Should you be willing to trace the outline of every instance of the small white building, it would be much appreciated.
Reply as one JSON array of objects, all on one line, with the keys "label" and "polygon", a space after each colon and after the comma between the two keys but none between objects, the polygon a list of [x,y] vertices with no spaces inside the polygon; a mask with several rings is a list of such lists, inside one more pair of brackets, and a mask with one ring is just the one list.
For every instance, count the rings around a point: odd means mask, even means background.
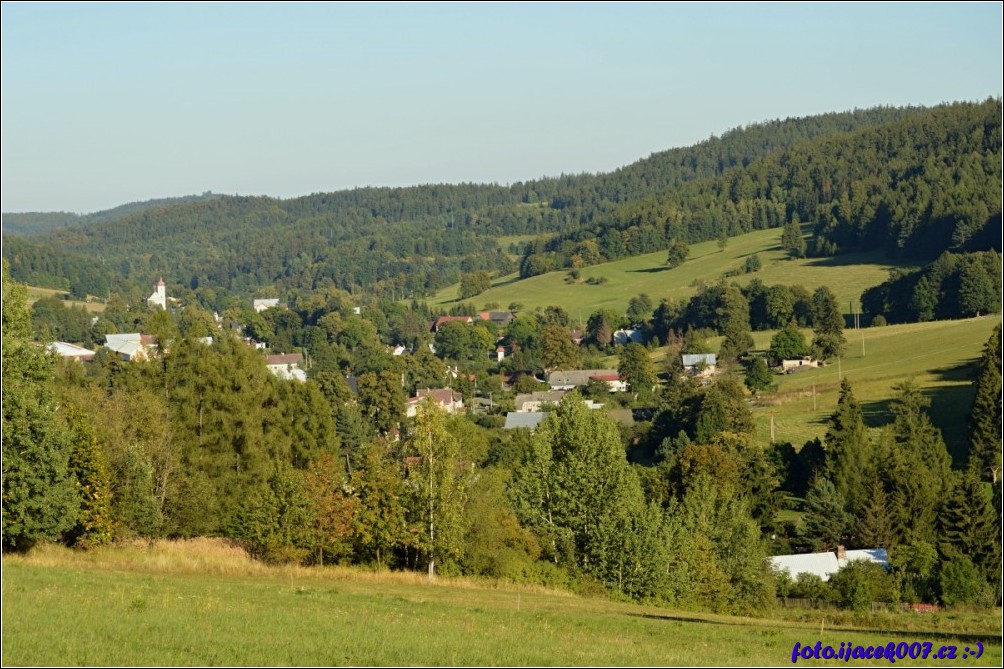
[{"label": "small white building", "polygon": [[819,362],[810,356],[803,356],[805,357],[790,359],[783,359],[781,362],[781,371],[785,374],[812,368],[816,368],[819,366]]},{"label": "small white building", "polygon": [[263,299],[252,299],[252,308],[258,313],[260,313],[268,308],[279,307],[279,298],[265,298]]},{"label": "small white building", "polygon": [[165,310],[167,309],[167,304],[166,285],[162,277],[154,287],[154,291],[147,299],[148,306],[155,306]]},{"label": "small white building", "polygon": [[717,370],[717,358],[715,354],[709,353],[702,353],[698,354],[682,354],[681,359],[685,374],[697,377],[706,377],[715,374]]}]

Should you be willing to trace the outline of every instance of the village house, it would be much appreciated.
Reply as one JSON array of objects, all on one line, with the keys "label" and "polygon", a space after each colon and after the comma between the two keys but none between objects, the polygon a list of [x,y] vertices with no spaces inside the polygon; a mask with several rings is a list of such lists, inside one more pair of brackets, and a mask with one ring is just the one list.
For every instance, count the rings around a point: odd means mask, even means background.
[{"label": "village house", "polygon": [[483,321],[489,321],[493,323],[501,329],[506,327],[515,320],[515,315],[511,312],[486,311],[478,314],[479,319]]},{"label": "village house", "polygon": [[792,579],[796,579],[801,572],[816,575],[826,582],[834,574],[852,561],[860,561],[876,563],[888,569],[888,559],[887,550],[883,548],[877,548],[853,550],[847,550],[842,546],[837,546],[836,550],[816,553],[772,556],[770,560],[773,567],[779,572],[784,571],[788,573]]},{"label": "village house", "polygon": [[606,381],[611,392],[626,392],[628,387],[627,382],[621,379],[617,371],[610,369],[592,370],[575,370],[551,372],[548,376],[548,383],[552,390],[571,390],[577,387],[584,387],[592,380]]},{"label": "village house", "polygon": [[296,380],[304,383],[307,379],[306,373],[300,366],[303,361],[303,356],[300,352],[291,354],[275,354],[266,356],[266,365],[270,373],[283,380]]},{"label": "village house", "polygon": [[509,430],[523,428],[534,431],[547,416],[547,412],[507,412],[504,429]]},{"label": "village house", "polygon": [[789,359],[782,359],[779,371],[786,374],[818,367],[820,363],[809,355],[804,357]]},{"label": "village house", "polygon": [[612,341],[614,345],[625,345],[629,343],[634,343],[645,344],[642,330],[630,329],[617,329],[612,336]]},{"label": "village house", "polygon": [[437,389],[418,389],[415,396],[410,398],[406,402],[406,417],[413,417],[417,414],[418,406],[424,401],[428,399],[450,414],[454,414],[462,411],[464,406],[462,395],[458,392],[450,388],[441,388]]},{"label": "village house", "polygon": [[131,361],[146,360],[150,358],[157,347],[157,342],[154,336],[137,333],[123,333],[119,334],[105,334],[105,347],[119,355],[124,361]]},{"label": "village house", "polygon": [[48,348],[66,360],[74,360],[84,362],[93,360],[96,352],[70,343],[57,341],[50,344]]},{"label": "village house", "polygon": [[515,398],[515,411],[519,413],[534,412],[539,412],[541,406],[547,404],[557,405],[567,393],[567,391],[560,390],[558,391],[542,391],[517,394]]},{"label": "village house", "polygon": [[252,306],[255,312],[260,313],[269,308],[277,308],[279,305],[279,298],[264,298],[262,299],[252,299]]},{"label": "village house", "polygon": [[701,353],[699,354],[685,354],[681,355],[681,359],[684,371],[688,375],[700,378],[705,378],[714,375],[717,370],[717,358],[715,354],[707,353]]}]

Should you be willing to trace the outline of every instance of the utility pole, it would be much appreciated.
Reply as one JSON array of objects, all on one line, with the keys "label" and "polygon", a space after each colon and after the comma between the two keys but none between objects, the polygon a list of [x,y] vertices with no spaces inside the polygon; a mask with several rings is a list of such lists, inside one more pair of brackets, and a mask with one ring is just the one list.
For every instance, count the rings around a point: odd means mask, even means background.
[{"label": "utility pole", "polygon": [[774,416],[773,414],[772,414],[771,413],[770,420],[770,425],[771,443],[775,442]]},{"label": "utility pole", "polygon": [[814,413],[817,409],[816,396],[816,387],[815,383],[813,383],[812,388],[813,405],[813,409]]}]

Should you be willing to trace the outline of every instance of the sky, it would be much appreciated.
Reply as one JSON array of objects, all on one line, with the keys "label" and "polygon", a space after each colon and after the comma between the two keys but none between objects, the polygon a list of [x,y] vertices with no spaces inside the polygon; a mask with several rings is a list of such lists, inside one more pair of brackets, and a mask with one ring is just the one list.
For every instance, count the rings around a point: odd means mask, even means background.
[{"label": "sky", "polygon": [[343,3],[4,3],[0,7],[0,207],[4,212],[47,211],[94,212],[129,202],[207,192],[286,198],[357,187],[472,182],[505,184],[564,173],[607,172],[667,148],[688,146],[747,123],[877,106],[927,105],[1002,96],[1002,3],[731,4]]}]

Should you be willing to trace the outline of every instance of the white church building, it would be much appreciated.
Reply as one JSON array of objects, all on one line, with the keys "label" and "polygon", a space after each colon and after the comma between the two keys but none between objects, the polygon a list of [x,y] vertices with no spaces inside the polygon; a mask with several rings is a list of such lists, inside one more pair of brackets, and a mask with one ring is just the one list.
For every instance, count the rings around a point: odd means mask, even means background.
[{"label": "white church building", "polygon": [[167,303],[166,286],[162,276],[154,288],[154,292],[147,298],[148,306],[157,306],[165,310],[167,309]]}]

